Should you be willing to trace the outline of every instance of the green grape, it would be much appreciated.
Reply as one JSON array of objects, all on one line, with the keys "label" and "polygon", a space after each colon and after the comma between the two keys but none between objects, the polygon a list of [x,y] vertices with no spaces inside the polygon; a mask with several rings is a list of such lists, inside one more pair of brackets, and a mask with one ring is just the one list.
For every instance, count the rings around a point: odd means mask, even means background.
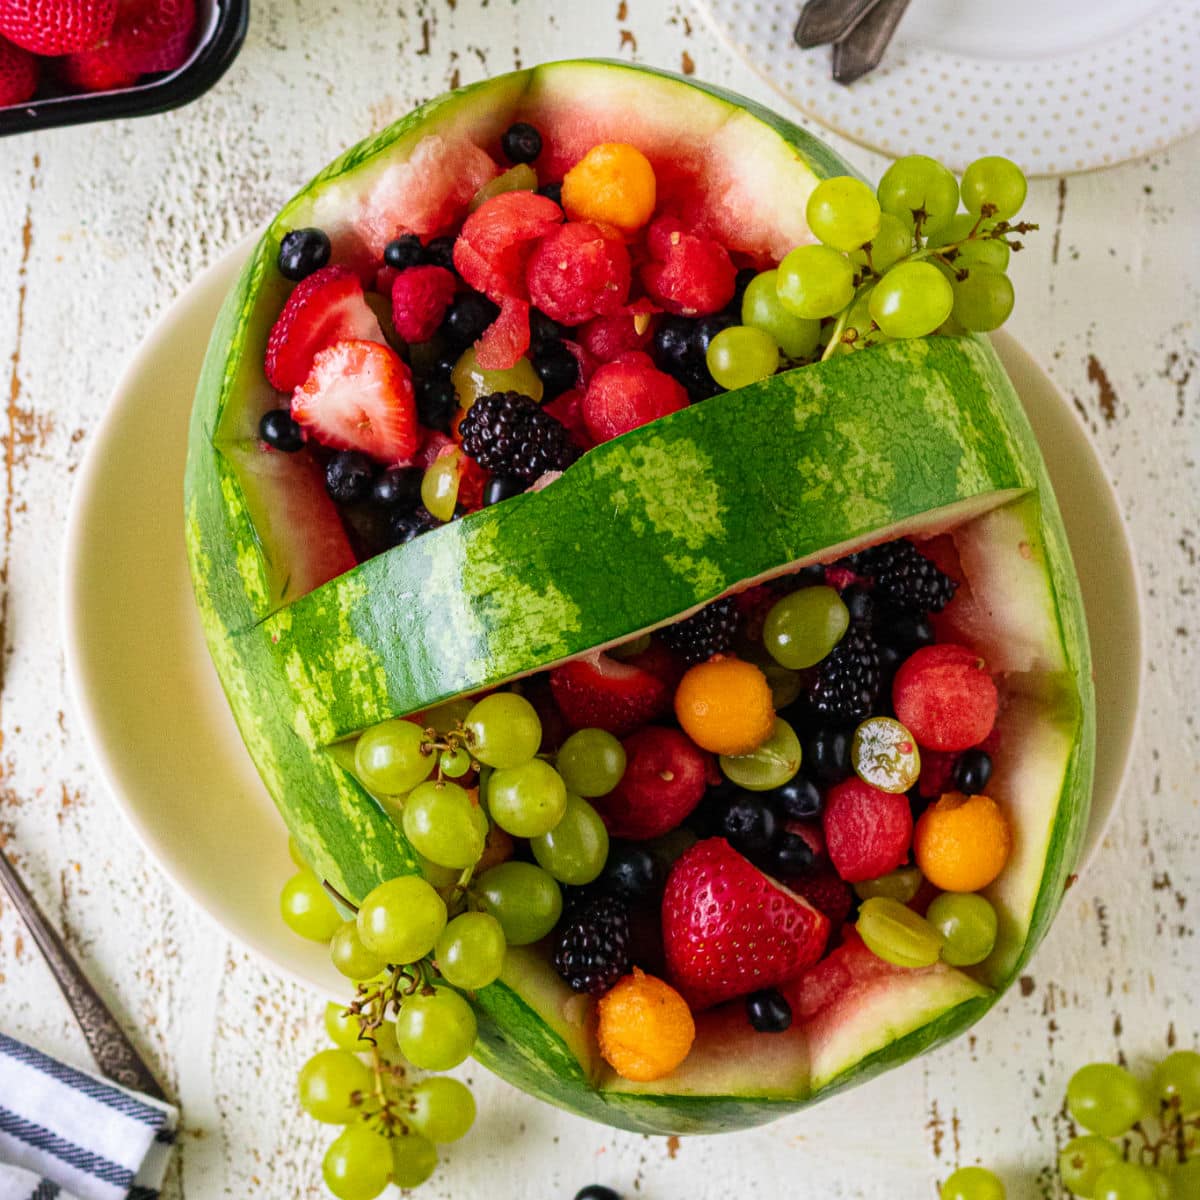
[{"label": "green grape", "polygon": [[1059,1155],[1058,1164],[1062,1182],[1072,1194],[1090,1199],[1094,1194],[1096,1180],[1106,1168],[1122,1160],[1120,1150],[1112,1141],[1094,1134],[1074,1138],[1064,1146]]},{"label": "green grape", "polygon": [[805,678],[802,673],[784,668],[767,654],[765,663],[758,663],[771,689],[772,705],[776,712],[782,711],[798,700],[804,690]]},{"label": "green grape", "polygon": [[1170,1181],[1171,1193],[1171,1200],[1200,1200],[1200,1158],[1193,1157],[1188,1162],[1175,1166],[1171,1173]]},{"label": "green grape", "polygon": [[854,297],[854,270],[849,260],[844,254],[822,245],[805,245],[790,251],[779,265],[776,280],[777,296],[782,306],[793,315],[808,319],[819,319],[833,315],[847,306]]},{"label": "green grape", "polygon": [[906,905],[915,897],[923,881],[923,875],[916,866],[906,866],[872,880],[861,881],[854,884],[853,889],[860,900],[865,901],[875,897],[887,897]]},{"label": "green grape", "polygon": [[820,321],[795,316],[781,304],[777,291],[777,270],[758,273],[748,286],[742,302],[741,319],[744,325],[763,330],[772,336],[785,356],[795,361],[812,357],[818,345],[820,332]]},{"label": "green grape", "polygon": [[439,766],[442,773],[448,778],[455,779],[463,777],[471,770],[473,761],[469,752],[461,747],[452,749],[448,748],[443,750],[439,757]]},{"label": "green grape", "polygon": [[403,1000],[396,1022],[396,1033],[401,1052],[415,1067],[430,1071],[445,1071],[456,1067],[468,1057],[474,1045],[477,1034],[476,1020],[470,1004],[457,992],[445,987],[436,987],[430,995],[422,990]]},{"label": "green grape", "polygon": [[372,1086],[372,1075],[367,1066],[353,1054],[343,1049],[330,1049],[319,1052],[309,1059],[301,1069],[298,1080],[299,1102],[304,1110],[319,1121],[334,1124],[345,1124],[355,1119],[363,1111],[358,1100],[370,1093]]},{"label": "green grape", "polygon": [[543,397],[543,384],[528,358],[522,356],[512,368],[501,370],[485,370],[478,365],[475,347],[471,346],[466,349],[458,360],[451,372],[451,380],[461,407],[469,409],[478,397],[504,391],[513,391],[529,396],[540,403]]},{"label": "green grape", "polygon": [[537,862],[559,882],[572,886],[581,886],[595,880],[603,869],[608,856],[609,838],[604,823],[593,806],[572,792],[568,792],[566,806],[562,819],[552,830],[531,840],[531,848]]},{"label": "green grape", "polygon": [[873,287],[860,294],[848,311],[843,337],[853,329],[858,334],[855,343],[861,345],[868,337],[873,345],[892,340],[875,327],[870,311],[870,299],[874,291]]},{"label": "green grape", "polygon": [[335,1045],[341,1049],[363,1054],[374,1049],[386,1057],[397,1047],[394,1023],[386,1020],[366,1037],[361,1036],[360,1020],[343,1005],[335,1002],[330,1002],[325,1009],[324,1022],[326,1031]]},{"label": "green grape", "polygon": [[1147,1110],[1146,1097],[1138,1080],[1127,1070],[1114,1064],[1094,1063],[1083,1067],[1070,1078],[1067,1090],[1067,1106],[1073,1118],[1084,1128],[1107,1137],[1122,1137]]},{"label": "green grape", "polygon": [[518,766],[496,770],[489,782],[488,801],[490,815],[498,826],[514,836],[532,838],[548,832],[558,824],[566,810],[567,792],[561,775],[542,759],[532,759]]},{"label": "green grape", "polygon": [[555,764],[569,791],[586,798],[593,798],[610,793],[622,779],[626,765],[626,752],[620,741],[613,735],[605,730],[591,728],[579,730],[568,737],[559,749]]},{"label": "green grape", "polygon": [[954,304],[954,293],[945,276],[931,262],[902,262],[889,270],[870,293],[869,310],[871,317],[884,333],[894,338],[913,338],[925,336],[937,329],[950,315]]},{"label": "green grape", "polygon": [[460,727],[475,702],[469,697],[459,697],[445,702],[425,711],[412,719],[418,721],[424,727],[431,727],[439,733],[448,733]]},{"label": "green grape", "polygon": [[806,220],[811,231],[822,243],[837,250],[846,252],[858,249],[875,237],[880,227],[881,209],[876,196],[866,184],[850,176],[841,176],[822,180],[810,195],[806,207]]},{"label": "green grape", "polygon": [[851,262],[858,267],[870,267],[876,275],[881,275],[893,265],[913,251],[914,243],[911,221],[906,221],[890,213],[882,213],[878,231],[869,244],[869,254],[867,247],[855,250],[850,255]]},{"label": "green grape", "polygon": [[[422,856],[418,855],[421,868],[421,874],[436,890],[441,891],[454,886],[461,874],[461,869],[450,868],[437,864]],[[402,821],[402,812],[398,818]]]},{"label": "green grape", "polygon": [[1186,1116],[1200,1111],[1200,1054],[1193,1051],[1181,1050],[1172,1053],[1155,1067],[1152,1078],[1152,1092],[1161,1105],[1181,1115]]},{"label": "green grape", "polygon": [[780,367],[780,352],[774,337],[767,331],[746,325],[735,325],[722,330],[713,337],[706,352],[706,363],[710,374],[719,386],[728,390],[742,388],[772,376]]},{"label": "green grape", "polygon": [[407,720],[389,720],[365,730],[356,743],[354,755],[355,773],[369,790],[387,795],[402,795],[430,776],[436,761],[435,755],[421,752],[426,737],[421,727]]},{"label": "green grape", "polygon": [[922,214],[920,229],[922,236],[937,233],[949,223],[958,209],[959,189],[953,174],[945,167],[931,158],[921,155],[910,155],[893,162],[880,181],[877,193],[881,208],[911,225],[915,223],[918,214]]},{"label": "green grape", "polygon": [[995,908],[984,896],[967,893],[945,893],[932,900],[925,917],[941,934],[943,939],[942,960],[952,966],[972,966],[984,961],[994,949],[997,936],[998,920]]},{"label": "green grape", "polygon": [[423,1080],[412,1089],[407,1119],[417,1131],[432,1142],[442,1144],[458,1140],[469,1131],[476,1117],[476,1104],[470,1089],[458,1080],[448,1077],[432,1076]]},{"label": "green grape", "polygon": [[800,769],[802,754],[801,743],[792,726],[785,719],[777,717],[769,737],[749,754],[736,756],[720,755],[719,760],[722,773],[737,786],[752,791],[766,791],[779,787],[793,778]]},{"label": "green grape", "polygon": [[409,875],[395,878],[377,886],[364,899],[357,915],[357,929],[363,944],[386,962],[402,965],[417,961],[429,953],[446,923],[447,911],[445,903],[431,885],[419,875]]},{"label": "green grape", "polygon": [[288,840],[288,853],[293,863],[302,870],[308,869],[308,864],[298,843],[295,838],[289,835]]},{"label": "green grape", "polygon": [[1018,166],[1006,158],[998,156],[985,156],[969,164],[962,177],[961,190],[963,205],[970,213],[978,215],[985,204],[993,207],[989,215],[996,219],[1007,220],[1017,213],[1025,201],[1027,190],[1026,178]]},{"label": "green grape", "polygon": [[970,1166],[956,1170],[943,1184],[940,1190],[940,1200],[1005,1200],[1006,1191],[1002,1182],[993,1172],[981,1167]]},{"label": "green grape", "polygon": [[541,722],[535,709],[525,698],[513,692],[498,692],[479,700],[470,710],[464,723],[471,740],[470,745],[475,758],[482,763],[495,768],[515,767],[532,759],[539,749],[542,736]]},{"label": "green grape", "polygon": [[855,729],[851,745],[851,763],[856,774],[865,782],[881,790],[894,794],[906,792],[916,783],[920,773],[920,757],[916,740],[906,727],[894,718],[880,716],[868,718]]},{"label": "green grape", "polygon": [[469,211],[473,212],[494,196],[507,192],[518,191],[535,191],[539,185],[534,168],[525,162],[514,166],[494,177],[477,190],[469,205]]},{"label": "green grape", "polygon": [[356,919],[351,919],[341,924],[330,941],[330,955],[334,966],[341,974],[354,981],[370,979],[379,974],[387,964],[383,959],[365,947],[359,936]]},{"label": "green grape", "polygon": [[841,640],[849,625],[849,612],[836,590],[828,586],[805,587],[783,597],[772,606],[765,619],[762,636],[763,644],[774,660],[790,670],[798,670],[813,666],[825,658]]},{"label": "green grape", "polygon": [[867,948],[878,957],[896,966],[910,968],[927,967],[938,961],[941,949],[941,936],[929,922],[897,900],[884,896],[876,896],[864,902],[860,909],[856,927]]},{"label": "green grape", "polygon": [[462,450],[456,447],[440,455],[426,468],[421,481],[420,493],[421,501],[430,514],[442,522],[449,522],[453,517],[457,504],[463,454]]},{"label": "green grape", "polygon": [[624,661],[639,655],[649,648],[652,640],[651,634],[646,633],[637,636],[609,649],[607,653],[610,657]]},{"label": "green grape", "polygon": [[392,1169],[392,1179],[398,1188],[408,1189],[417,1187],[429,1179],[436,1167],[438,1160],[436,1148],[428,1138],[419,1134],[411,1133],[391,1139]]},{"label": "green grape", "polygon": [[1014,306],[1014,288],[1007,275],[985,266],[972,265],[967,270],[966,277],[953,281],[953,316],[965,329],[975,332],[988,332],[1001,326],[1008,318]]},{"label": "green grape", "polygon": [[498,921],[486,912],[465,912],[449,922],[436,943],[435,956],[439,970],[450,985],[466,990],[476,990],[494,982],[503,968],[506,950],[504,933]]},{"label": "green grape", "polygon": [[487,827],[481,832],[476,816],[478,808],[466,790],[457,783],[429,781],[418,786],[409,795],[403,807],[402,825],[405,836],[420,854],[437,865],[461,870],[474,865],[482,855]]},{"label": "green grape", "polygon": [[344,1130],[329,1147],[325,1155],[322,1168],[324,1180],[330,1192],[339,1200],[373,1200],[387,1187],[392,1171],[392,1147],[390,1139],[361,1122]]},{"label": "green grape", "polygon": [[475,891],[484,907],[500,922],[509,945],[525,945],[538,941],[552,930],[561,915],[562,899],[558,884],[544,869],[528,863],[509,861],[492,868],[480,876],[476,884]]},{"label": "green grape", "polygon": [[1161,1177],[1158,1173],[1149,1168],[1129,1162],[1118,1162],[1104,1168],[1096,1178],[1092,1193],[1093,1200],[1162,1200],[1163,1195]]},{"label": "green grape", "polygon": [[[975,265],[989,266],[1001,271],[1007,268],[1011,255],[1010,247],[1005,239],[978,236],[991,230],[995,222],[980,220],[977,215],[969,213],[958,213],[947,227],[928,241],[931,246],[940,247],[958,243],[954,253],[953,266],[957,268]],[[977,237],[969,238],[974,231]]]},{"label": "green grape", "polygon": [[280,909],[283,920],[292,931],[300,936],[317,942],[328,943],[344,920],[319,880],[310,870],[305,869],[292,876],[284,885],[280,898]]}]

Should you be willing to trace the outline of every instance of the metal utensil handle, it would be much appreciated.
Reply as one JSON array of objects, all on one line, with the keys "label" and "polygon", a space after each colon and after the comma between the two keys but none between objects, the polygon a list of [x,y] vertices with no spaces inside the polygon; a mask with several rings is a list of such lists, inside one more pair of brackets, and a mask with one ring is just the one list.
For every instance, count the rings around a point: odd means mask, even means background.
[{"label": "metal utensil handle", "polygon": [[118,1084],[163,1101],[167,1099],[157,1081],[54,929],[39,908],[5,853],[0,849],[0,879],[46,960],[80,1027],[102,1074]]},{"label": "metal utensil handle", "polygon": [[836,42],[847,35],[881,0],[808,0],[801,13],[794,32],[794,39],[801,48],[808,49],[821,45]]},{"label": "metal utensil handle", "polygon": [[909,0],[879,0],[842,40],[836,43],[833,50],[833,77],[838,83],[851,84],[878,66],[909,4]]}]

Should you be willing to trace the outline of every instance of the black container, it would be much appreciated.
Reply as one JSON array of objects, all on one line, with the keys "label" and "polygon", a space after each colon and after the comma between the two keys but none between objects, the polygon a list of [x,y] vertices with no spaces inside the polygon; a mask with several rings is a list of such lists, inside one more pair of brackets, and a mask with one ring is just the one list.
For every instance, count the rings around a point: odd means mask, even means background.
[{"label": "black container", "polygon": [[232,62],[244,41],[249,17],[249,0],[199,0],[197,5],[199,34],[196,46],[187,62],[175,71],[147,77],[135,86],[111,92],[55,95],[35,99],[23,105],[0,109],[0,136],[89,122],[143,116],[172,109],[194,100],[217,82]]}]

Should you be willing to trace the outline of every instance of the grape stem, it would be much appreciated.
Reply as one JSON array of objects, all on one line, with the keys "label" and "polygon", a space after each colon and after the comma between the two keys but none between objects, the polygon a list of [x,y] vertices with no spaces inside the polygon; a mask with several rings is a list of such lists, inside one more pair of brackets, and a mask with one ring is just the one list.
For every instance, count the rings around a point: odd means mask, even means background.
[{"label": "grape stem", "polygon": [[358,910],[358,906],[341,893],[338,889],[327,880],[323,879],[321,882],[323,887],[332,897],[336,901],[352,913],[357,914]]}]

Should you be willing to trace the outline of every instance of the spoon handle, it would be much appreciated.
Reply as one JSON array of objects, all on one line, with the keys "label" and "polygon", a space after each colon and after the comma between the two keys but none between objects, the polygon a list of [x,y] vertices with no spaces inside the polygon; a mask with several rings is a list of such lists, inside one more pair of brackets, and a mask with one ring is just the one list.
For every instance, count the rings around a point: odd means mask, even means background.
[{"label": "spoon handle", "polygon": [[808,0],[801,13],[794,34],[795,41],[801,48],[808,49],[825,44],[837,42],[848,34],[880,0]]},{"label": "spoon handle", "polygon": [[56,931],[38,907],[7,855],[0,849],[0,880],[38,945],[81,1029],[102,1074],[119,1085],[163,1101],[167,1099],[150,1070],[82,971]]},{"label": "spoon handle", "polygon": [[909,4],[909,0],[879,0],[842,40],[835,44],[833,52],[833,79],[842,84],[851,84],[878,66]]}]

